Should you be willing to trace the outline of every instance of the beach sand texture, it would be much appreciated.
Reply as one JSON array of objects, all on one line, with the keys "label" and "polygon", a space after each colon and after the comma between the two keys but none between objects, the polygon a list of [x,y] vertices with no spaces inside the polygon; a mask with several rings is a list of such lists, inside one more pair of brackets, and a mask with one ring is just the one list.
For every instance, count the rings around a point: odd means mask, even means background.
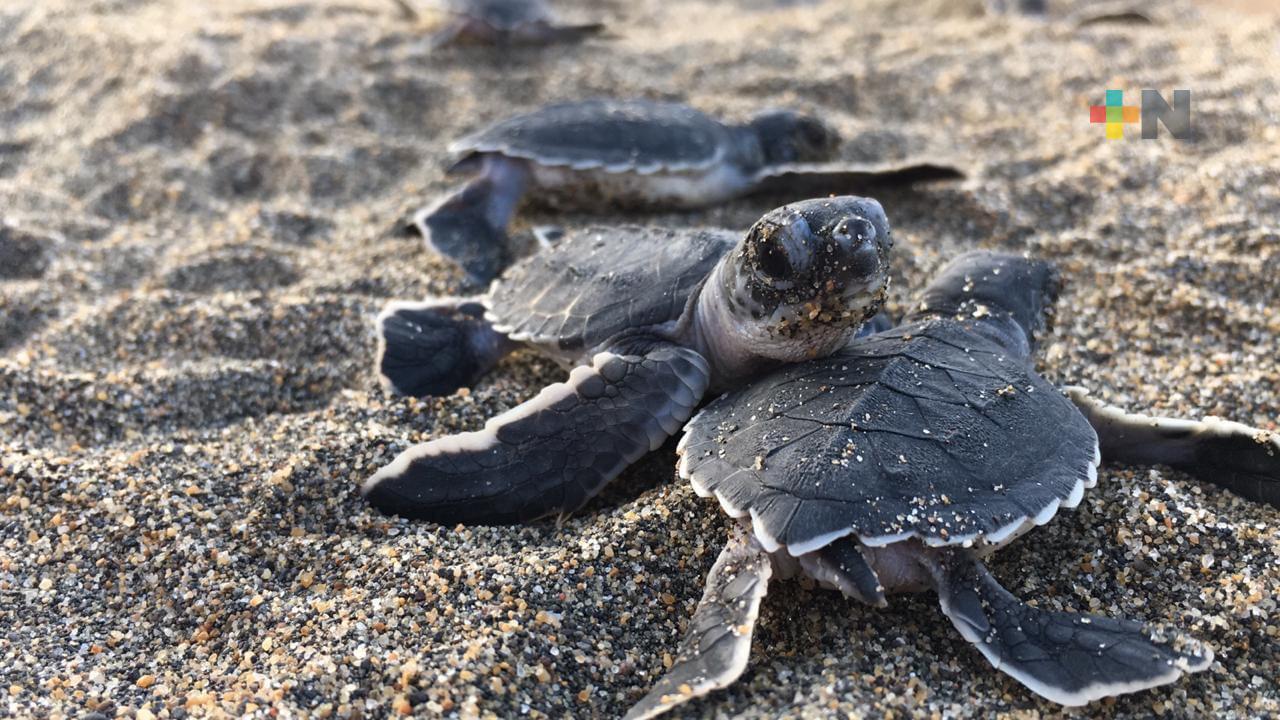
[{"label": "beach sand texture", "polygon": [[[547,49],[430,51],[431,15],[415,26],[380,1],[13,0],[0,5],[0,715],[15,717],[171,717],[255,714],[285,717],[617,717],[644,693],[672,656],[726,532],[721,512],[673,477],[674,443],[645,459],[563,526],[455,529],[380,517],[359,499],[358,484],[410,443],[473,428],[564,374],[531,352],[516,353],[468,393],[416,401],[387,395],[374,373],[372,317],[387,300],[479,291],[414,239],[396,232],[405,215],[450,186],[443,174],[448,141],[485,123],[556,100],[605,95],[679,99],[734,120],[765,106],[790,105],[822,113],[849,138],[843,153],[855,160],[937,159],[961,166],[966,182],[878,193],[896,229],[895,312],[948,259],[972,247],[1028,252],[1058,261],[1068,283],[1040,355],[1044,373],[1131,408],[1184,416],[1212,414],[1275,430],[1280,399],[1280,18],[1197,3],[1152,3],[1156,24],[1073,25],[1078,7],[1055,3],[1049,20],[985,16],[978,2],[674,2],[651,0],[562,3],[563,16],[608,21],[614,37]],[[1084,503],[995,556],[992,569],[1010,589],[1040,605],[1171,623],[1211,643],[1218,656],[1211,669],[1174,685],[1065,712],[992,669],[937,610],[933,595],[895,597],[883,611],[798,583],[777,583],[765,601],[748,671],[734,687],[682,708],[674,717],[1266,717],[1280,714],[1280,516],[1170,470],[1108,466]],[[1194,140],[1106,141],[1086,109],[1117,87],[1134,103],[1141,88],[1192,89]],[[744,229],[779,199],[754,197],[698,213],[526,212],[518,225],[629,222]]]}]

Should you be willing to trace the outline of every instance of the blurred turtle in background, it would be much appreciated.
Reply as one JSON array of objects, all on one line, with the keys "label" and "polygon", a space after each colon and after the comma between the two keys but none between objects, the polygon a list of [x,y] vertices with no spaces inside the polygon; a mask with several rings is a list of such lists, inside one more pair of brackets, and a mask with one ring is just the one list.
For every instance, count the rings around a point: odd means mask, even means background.
[{"label": "blurred turtle in background", "polygon": [[[437,47],[456,44],[493,45],[538,45],[579,40],[602,31],[604,24],[563,24],[557,21],[545,0],[427,0],[426,6],[449,15],[448,23],[433,37],[433,44]],[[407,0],[393,0],[405,16],[417,20],[420,12]]]},{"label": "blurred turtle in background", "polygon": [[507,226],[527,191],[548,206],[599,209],[607,206],[671,210],[705,207],[756,191],[781,191],[791,200],[885,184],[961,177],[954,168],[929,164],[874,166],[836,162],[841,136],[822,120],[788,109],[765,110],[742,124],[727,124],[684,104],[643,100],[597,99],[551,105],[498,122],[459,140],[449,148],[456,159],[447,173],[470,173],[472,177],[464,186],[414,214],[413,224],[432,249],[458,263],[475,282],[488,282],[519,253],[508,245]]},{"label": "blurred turtle in background", "polygon": [[1015,14],[1029,16],[1044,16],[1048,10],[1048,0],[985,0],[985,6],[988,13],[995,15]]}]

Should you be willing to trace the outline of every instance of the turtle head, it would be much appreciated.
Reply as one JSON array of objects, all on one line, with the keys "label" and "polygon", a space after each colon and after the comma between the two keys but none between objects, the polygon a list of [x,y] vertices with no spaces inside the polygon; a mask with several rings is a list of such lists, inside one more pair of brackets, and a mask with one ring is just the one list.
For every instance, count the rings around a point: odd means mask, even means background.
[{"label": "turtle head", "polygon": [[756,222],[725,263],[719,276],[724,302],[744,343],[754,354],[786,362],[825,355],[845,344],[863,323],[879,311],[887,293],[890,250],[893,245],[887,218],[879,202],[868,198],[843,196],[797,202],[771,211]]},{"label": "turtle head", "polygon": [[830,159],[840,144],[841,138],[835,130],[817,119],[791,110],[769,110],[755,116],[749,123],[749,127],[756,135],[763,151],[765,163],[769,165],[802,162],[816,162]]}]

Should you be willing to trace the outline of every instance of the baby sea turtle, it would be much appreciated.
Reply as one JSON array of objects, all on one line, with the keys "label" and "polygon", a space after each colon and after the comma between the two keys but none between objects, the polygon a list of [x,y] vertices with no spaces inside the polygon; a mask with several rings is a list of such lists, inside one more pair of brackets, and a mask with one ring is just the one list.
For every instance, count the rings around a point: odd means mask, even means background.
[{"label": "baby sea turtle", "polygon": [[[599,23],[585,24],[561,24],[554,16],[545,0],[432,0],[426,5],[449,15],[449,21],[433,38],[433,44],[437,47],[454,44],[491,45],[536,45],[579,40],[602,31],[605,26]],[[419,15],[413,4],[407,0],[394,0],[406,17],[416,20]]]},{"label": "baby sea turtle", "polygon": [[838,133],[819,120],[790,110],[766,110],[743,125],[726,124],[684,104],[643,100],[596,100],[551,105],[492,125],[454,143],[449,150],[458,158],[447,172],[475,175],[466,185],[416,213],[412,222],[431,248],[458,263],[477,282],[487,282],[516,254],[508,248],[506,228],[527,189],[540,201],[553,206],[695,208],[721,202],[767,185],[768,180],[785,176],[787,192],[797,192],[797,176],[847,188],[874,181],[898,182],[958,176],[954,169],[931,165],[867,167],[836,163],[806,164],[831,160],[839,142]]},{"label": "baby sea turtle", "polygon": [[381,318],[383,373],[395,389],[408,394],[441,393],[471,382],[519,342],[530,343],[574,368],[565,382],[549,386],[534,398],[490,420],[482,430],[439,438],[408,449],[366,482],[364,495],[383,512],[447,523],[512,523],[576,510],[626,467],[676,433],[708,393],[718,393],[776,365],[822,356],[843,346],[884,301],[891,243],[888,219],[875,199],[838,197],[793,203],[765,214],[740,241],[725,231],[668,232],[639,228],[604,230],[578,234],[510,269],[484,299],[391,305]]},{"label": "baby sea turtle", "polygon": [[1280,439],[1269,433],[1222,420],[1195,422],[1132,415],[1089,399],[1080,388],[1061,393],[1033,369],[1034,339],[1056,294],[1055,272],[1047,262],[979,251],[955,260],[927,289],[917,310],[892,329],[860,338],[826,358],[778,369],[708,405],[688,424],[678,449],[679,471],[701,496],[715,496],[726,513],[741,521],[707,579],[706,590],[675,663],[627,717],[649,719],[686,700],[730,684],[746,668],[752,628],[770,576],[801,573],[866,603],[883,607],[888,593],[933,590],[953,624],[995,667],[1051,701],[1070,706],[1163,684],[1209,667],[1212,650],[1175,632],[1162,632],[1134,621],[1048,610],[1025,604],[1003,588],[982,564],[981,558],[1082,500],[1084,490],[1095,485],[1100,460],[1171,465],[1260,501],[1280,507]]}]

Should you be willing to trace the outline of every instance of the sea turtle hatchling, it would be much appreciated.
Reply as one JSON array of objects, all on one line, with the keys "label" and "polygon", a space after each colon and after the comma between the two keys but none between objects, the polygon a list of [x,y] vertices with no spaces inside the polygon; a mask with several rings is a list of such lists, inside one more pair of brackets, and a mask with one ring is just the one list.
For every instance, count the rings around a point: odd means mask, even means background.
[{"label": "sea turtle hatchling", "polygon": [[641,228],[617,228],[576,234],[511,268],[482,299],[391,304],[380,318],[383,346],[380,368],[394,389],[414,395],[443,393],[470,383],[519,342],[530,343],[573,368],[566,382],[549,386],[532,399],[492,419],[479,431],[438,438],[408,449],[370,478],[363,489],[367,499],[384,512],[448,523],[512,523],[576,510],[626,467],[676,433],[708,393],[718,393],[776,365],[824,355],[844,345],[879,308],[885,296],[891,239],[887,218],[878,202],[856,196],[797,202],[768,212],[740,239],[725,231],[663,231]]},{"label": "sea turtle hatchling", "polygon": [[980,559],[1079,501],[1095,483],[1100,460],[1168,464],[1272,506],[1280,506],[1280,439],[1271,433],[1216,419],[1197,422],[1133,415],[1092,400],[1078,387],[1061,393],[1033,370],[1034,339],[1056,294],[1055,272],[1047,262],[979,251],[956,259],[927,289],[918,308],[894,328],[864,337],[826,358],[780,368],[707,405],[687,426],[679,446],[679,474],[740,522],[711,572],[675,663],[627,717],[647,719],[695,696],[729,684],[746,668],[753,625],[770,576],[800,573],[872,605],[883,606],[890,592],[933,590],[950,621],[995,667],[1051,701],[1068,706],[1160,685],[1210,666],[1212,651],[1194,640],[1128,620],[1054,611],[1027,605],[1003,588]]},{"label": "sea turtle hatchling", "polygon": [[[557,42],[576,41],[601,32],[605,26],[599,23],[579,24],[563,24],[557,20],[545,0],[430,0],[424,5],[449,15],[449,20],[431,39],[435,48],[450,45],[543,45]],[[419,14],[414,3],[409,0],[394,0],[406,17],[417,20]]]},{"label": "sea turtle hatchling", "polygon": [[708,206],[760,189],[777,188],[796,199],[882,183],[958,177],[953,168],[927,164],[869,166],[832,162],[840,135],[820,120],[789,110],[766,110],[742,125],[726,124],[684,104],[643,100],[593,100],[551,105],[497,122],[454,143],[449,150],[456,160],[447,172],[474,175],[465,185],[414,214],[413,225],[433,250],[455,261],[476,282],[487,282],[519,253],[508,246],[506,228],[527,190],[539,201],[552,206],[597,209],[606,205],[675,209]]}]

